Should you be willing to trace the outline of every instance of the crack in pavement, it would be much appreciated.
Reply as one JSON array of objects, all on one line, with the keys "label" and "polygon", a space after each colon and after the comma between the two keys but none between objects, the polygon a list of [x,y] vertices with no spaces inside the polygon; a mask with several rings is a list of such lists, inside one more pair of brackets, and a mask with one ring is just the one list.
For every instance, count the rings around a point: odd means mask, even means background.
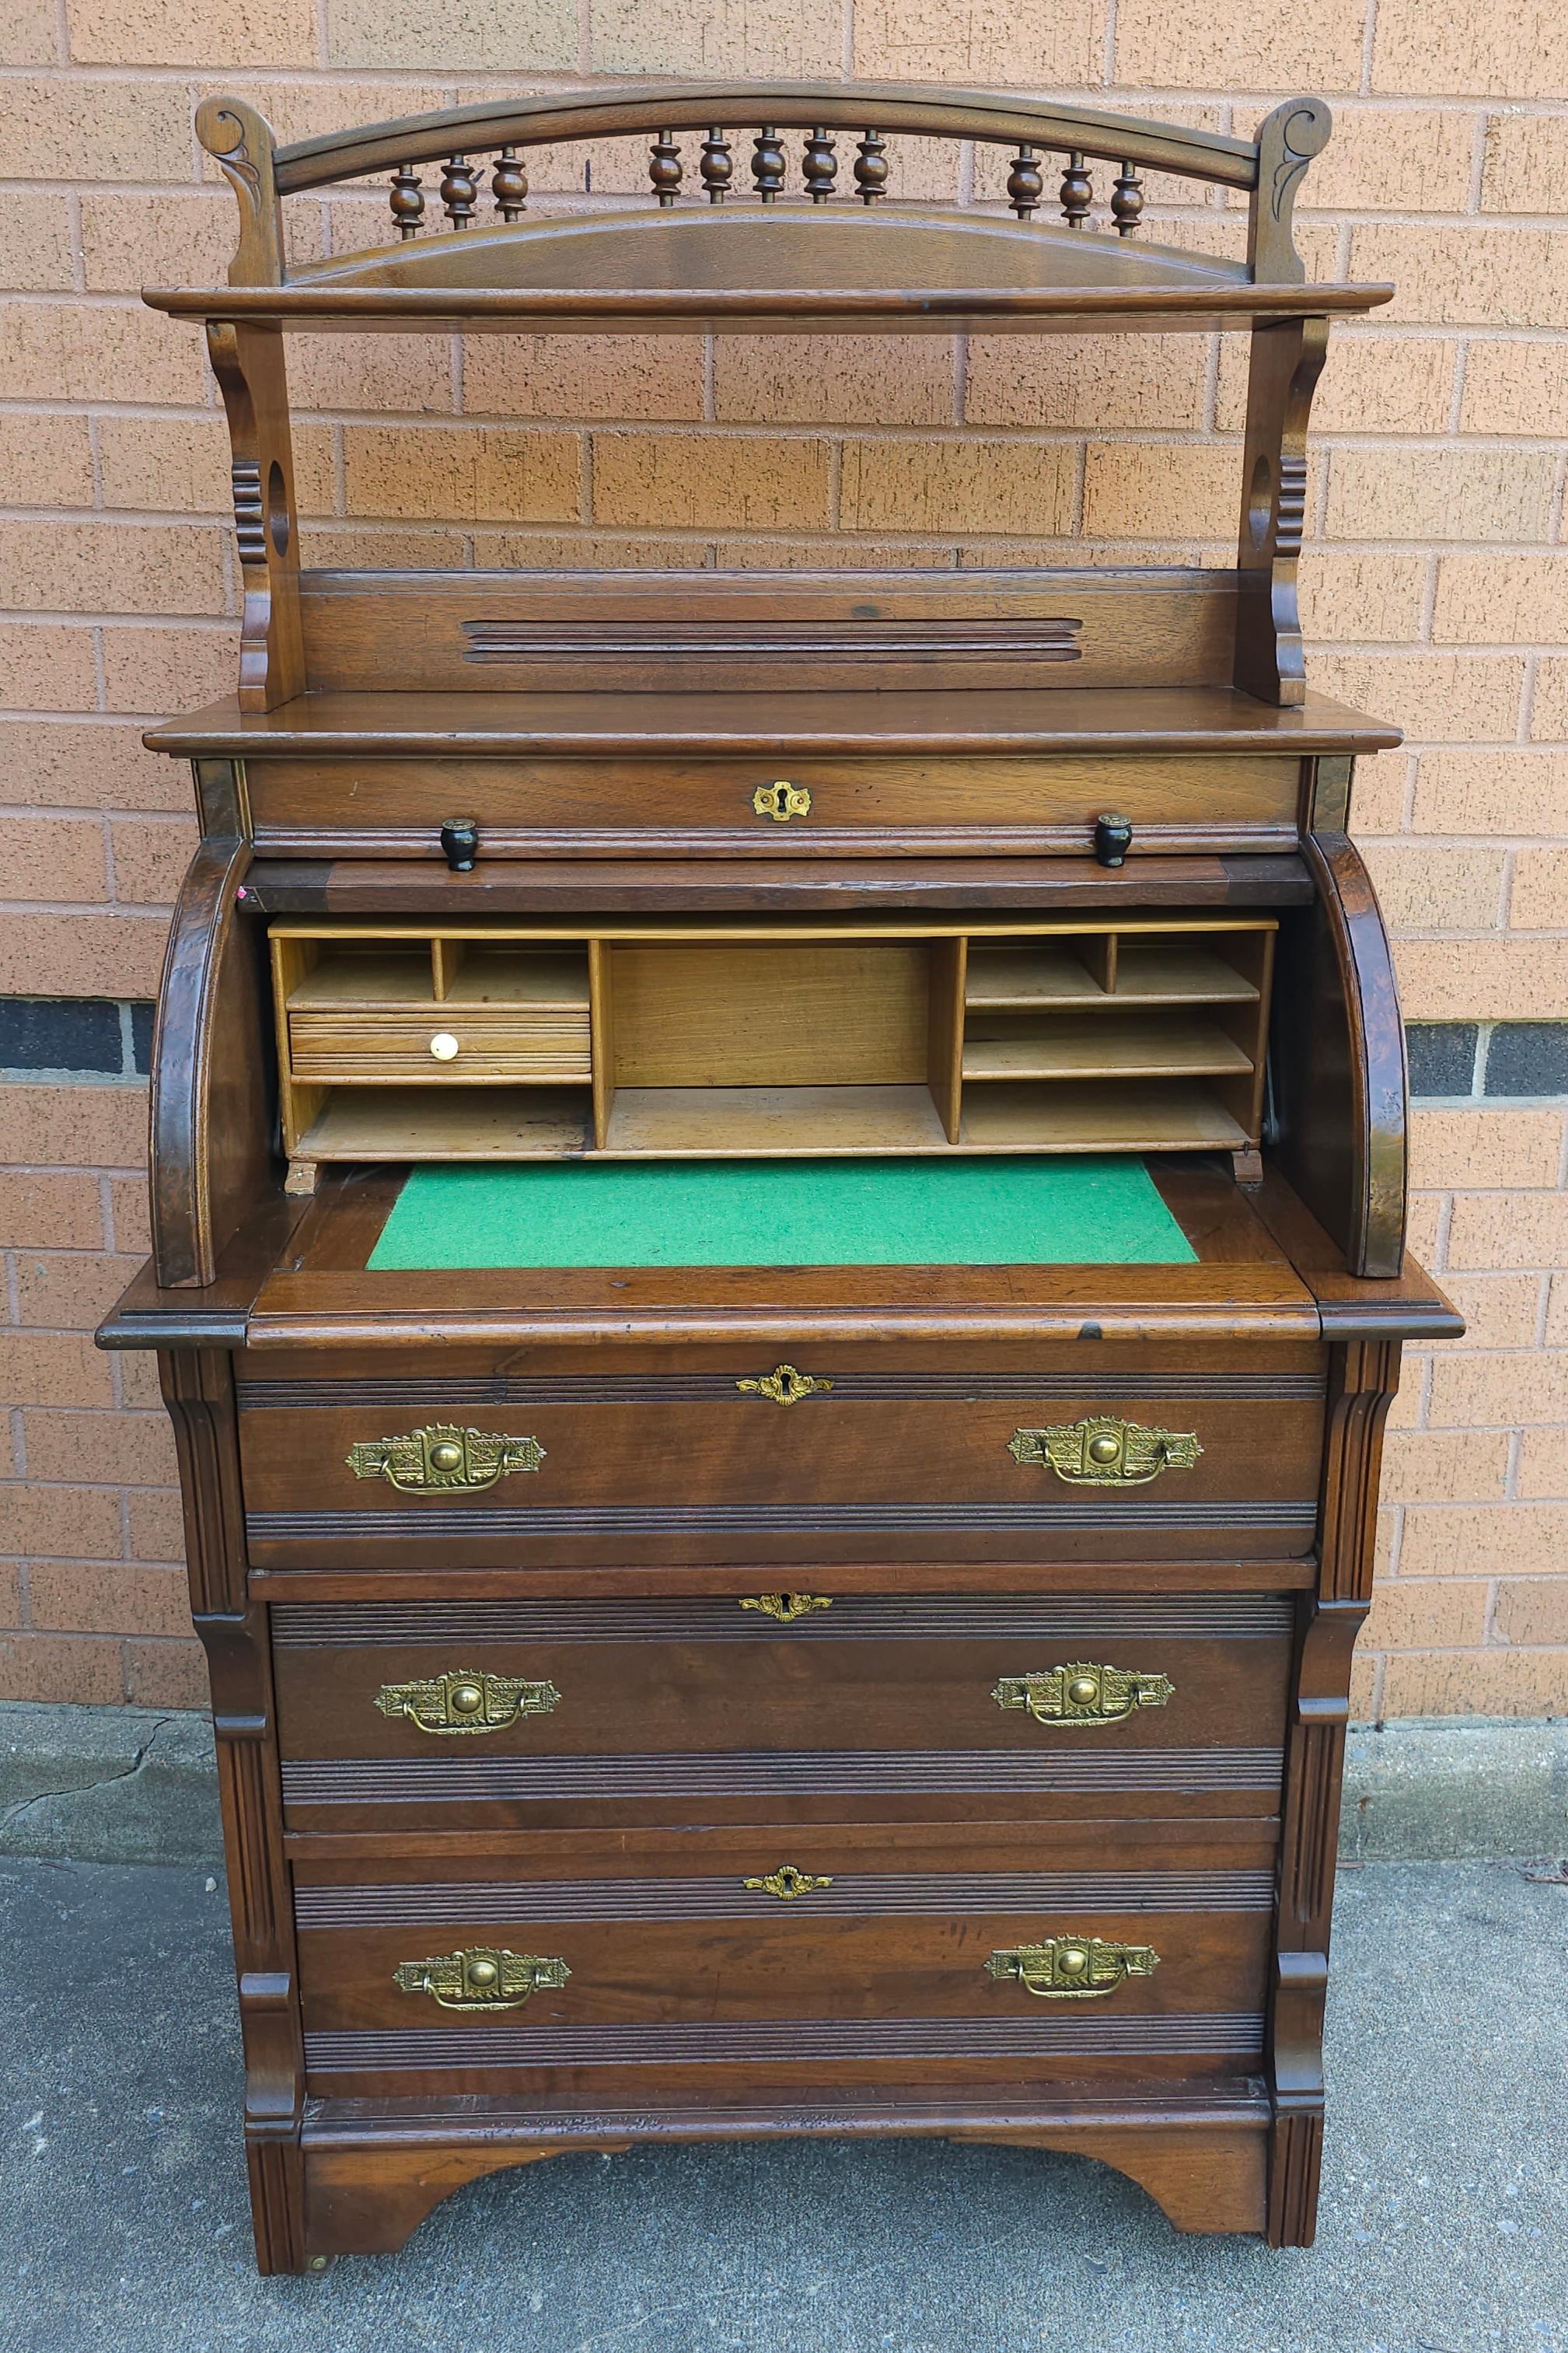
[{"label": "crack in pavement", "polygon": [[119,1770],[90,1780],[68,1784],[62,1788],[41,1790],[17,1800],[0,1812],[0,1851],[4,1851],[5,1835],[34,1808],[58,1799],[86,1795],[132,1778],[141,1773],[163,1732],[175,1720],[169,1715],[157,1718],[145,1739],[138,1747],[130,1762]]}]

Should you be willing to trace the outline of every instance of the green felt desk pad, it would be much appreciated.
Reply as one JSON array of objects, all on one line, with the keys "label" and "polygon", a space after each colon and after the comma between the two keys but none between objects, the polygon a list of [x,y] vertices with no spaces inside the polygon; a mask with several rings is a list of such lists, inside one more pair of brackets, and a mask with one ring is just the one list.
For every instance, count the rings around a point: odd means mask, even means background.
[{"label": "green felt desk pad", "polygon": [[1197,1256],[1141,1160],[1128,1156],[1019,1158],[753,1160],[422,1166],[412,1168],[367,1262],[371,1271],[724,1266],[1193,1264]]}]

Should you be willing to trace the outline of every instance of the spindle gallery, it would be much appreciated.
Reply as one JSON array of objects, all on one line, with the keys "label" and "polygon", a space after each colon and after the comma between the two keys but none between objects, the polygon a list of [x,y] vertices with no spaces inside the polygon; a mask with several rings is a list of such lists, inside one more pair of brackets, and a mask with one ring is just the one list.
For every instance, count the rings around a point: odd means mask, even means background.
[{"label": "spindle gallery", "polygon": [[[1452,1336],[1459,1320],[1405,1249],[1405,1072],[1386,938],[1347,825],[1354,760],[1399,736],[1308,687],[1296,605],[1309,413],[1332,319],[1374,311],[1388,286],[1306,282],[1291,209],[1330,118],[1309,98],[1277,108],[1250,140],[1014,96],[875,85],[658,82],[487,102],[279,146],[249,102],[205,99],[196,126],[239,206],[228,282],[148,295],[174,321],[201,320],[230,426],[244,624],[236,694],[149,737],[193,766],[202,833],[174,916],[153,1057],[153,1251],[100,1338],[156,1354],[180,1451],[193,1603],[209,1655],[225,1805],[258,2262],[284,2273],[396,2247],[438,2200],[500,2167],[651,2141],[900,2134],[1088,2154],[1132,2177],[1181,2228],[1311,2242],[1323,2119],[1321,2037],[1347,1679],[1370,1588],[1381,1432],[1405,1339]],[[1246,428],[1222,567],[641,573],[301,568],[283,355],[288,337],[353,329],[439,334],[1237,334],[1247,350]],[[370,181],[391,204],[384,243],[290,264],[282,224],[294,203]],[[1233,190],[1247,207],[1245,262],[1162,245],[1150,174]],[[628,141],[643,198],[531,209],[542,147]],[[959,145],[979,202],[914,201],[931,143]]]}]

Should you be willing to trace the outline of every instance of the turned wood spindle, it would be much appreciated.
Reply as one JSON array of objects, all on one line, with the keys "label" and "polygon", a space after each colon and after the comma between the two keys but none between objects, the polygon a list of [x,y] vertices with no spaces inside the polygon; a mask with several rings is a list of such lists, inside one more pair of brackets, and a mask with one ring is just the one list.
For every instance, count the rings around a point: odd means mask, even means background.
[{"label": "turned wood spindle", "polygon": [[886,154],[886,142],[877,131],[867,129],[859,141],[854,165],[854,174],[862,202],[868,206],[885,194],[889,169]]},{"label": "turned wood spindle", "polygon": [[1092,202],[1092,183],[1084,164],[1084,153],[1075,151],[1070,153],[1060,185],[1059,198],[1063,216],[1068,227],[1080,228],[1088,215]]},{"label": "turned wood spindle", "polygon": [[1113,189],[1110,208],[1120,236],[1131,236],[1139,227],[1144,205],[1142,183],[1131,162],[1122,161]]},{"label": "turned wood spindle", "polygon": [[491,185],[493,198],[506,223],[510,224],[520,217],[524,208],[529,185],[526,171],[513,146],[502,148],[492,174]]},{"label": "turned wood spindle", "polygon": [[676,201],[683,176],[683,169],[679,146],[669,130],[661,130],[650,152],[649,178],[660,206],[672,206]]},{"label": "turned wood spindle", "polygon": [[765,205],[773,202],[784,187],[786,161],[785,152],[774,128],[763,126],[757,133],[753,142],[752,165],[753,184],[760,201]]},{"label": "turned wood spindle", "polygon": [[1042,201],[1045,191],[1044,178],[1036,158],[1036,149],[1032,145],[1021,142],[1011,165],[1006,183],[1006,193],[1011,207],[1019,218],[1028,218]]},{"label": "turned wood spindle", "polygon": [[390,210],[401,237],[406,240],[418,235],[425,211],[425,201],[419,177],[410,165],[405,164],[394,174],[391,184]]},{"label": "turned wood spindle", "polygon": [[700,174],[710,202],[716,205],[723,202],[732,179],[733,161],[727,138],[721,128],[710,128],[701,142]]},{"label": "turned wood spindle", "polygon": [[473,168],[462,155],[454,155],[446,164],[439,191],[442,203],[454,230],[464,230],[474,217],[478,196],[478,183]]},{"label": "turned wood spindle", "polygon": [[803,174],[805,188],[813,203],[826,203],[833,195],[837,169],[837,161],[833,137],[826,129],[813,129],[805,143],[803,157]]}]

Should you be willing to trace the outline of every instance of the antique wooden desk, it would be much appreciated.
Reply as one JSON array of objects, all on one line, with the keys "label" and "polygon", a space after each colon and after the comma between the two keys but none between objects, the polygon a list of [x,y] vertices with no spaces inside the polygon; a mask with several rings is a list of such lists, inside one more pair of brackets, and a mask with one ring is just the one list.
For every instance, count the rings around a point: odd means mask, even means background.
[{"label": "antique wooden desk", "polygon": [[[275,2271],[395,2246],[440,2197],[479,2174],[560,2152],[726,2136],[916,2133],[1092,2154],[1140,2180],[1180,2227],[1311,2240],[1321,2126],[1321,2041],[1349,1658],[1369,1598],[1381,1430],[1405,1340],[1460,1328],[1405,1249],[1403,1041],[1384,930],[1346,826],[1352,758],[1396,734],[1306,691],[1295,604],[1309,406],[1332,315],[1369,310],[1389,289],[1303,283],[1290,205],[1329,119],[1314,100],[1280,107],[1252,142],[1013,98],[884,87],[657,86],[492,103],[280,148],[247,104],[208,100],[197,126],[237,194],[242,232],[228,286],[148,298],[205,326],[231,427],[244,620],[238,696],[149,738],[193,762],[204,835],[174,919],[153,1076],[153,1256],[100,1337],[158,1354],[181,1452],[194,1611],[211,1662],[229,1857],[258,2260]],[[284,366],[285,332],[1243,332],[1251,364],[1235,568],[790,576],[300,571]],[[649,141],[653,206],[531,218],[525,161],[542,142]],[[397,245],[287,267],[283,198],[389,174]],[[1139,237],[1147,170],[1245,192],[1250,258],[1227,265]],[[889,138],[972,140],[1014,215],[889,202]],[[1036,219],[1058,157],[1062,227]]]}]

